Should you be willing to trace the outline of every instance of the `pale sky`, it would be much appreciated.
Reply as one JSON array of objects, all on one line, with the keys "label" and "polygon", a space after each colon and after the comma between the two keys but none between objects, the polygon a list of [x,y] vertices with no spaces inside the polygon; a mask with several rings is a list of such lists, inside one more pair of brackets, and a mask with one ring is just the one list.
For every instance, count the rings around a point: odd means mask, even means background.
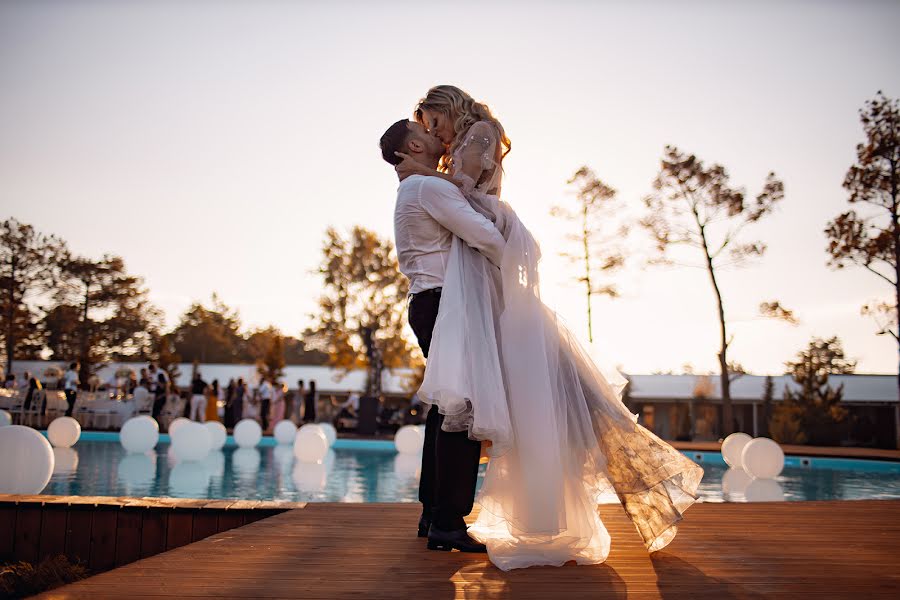
[{"label": "pale sky", "polygon": [[[394,2],[50,2],[30,0],[0,5],[0,218],[13,217],[66,239],[74,251],[94,258],[107,251],[123,256],[130,271],[143,277],[171,327],[190,303],[216,292],[252,326],[275,325],[295,336],[310,321],[320,284],[315,270],[326,227],[360,224],[391,237],[396,176],[379,155],[376,142],[388,124],[407,115],[432,84],[455,83],[492,107],[514,142],[505,164],[504,196],[543,243],[543,297],[580,333],[585,325],[583,295],[562,258],[564,227],[547,215],[551,205],[571,199],[565,181],[584,163],[615,188],[633,216],[641,215],[641,198],[649,192],[666,143],[727,167],[734,183],[755,196],[771,169],[785,182],[785,199],[776,213],[746,233],[769,244],[767,256],[750,267],[722,274],[722,286],[734,340],[730,356],[755,373],[774,373],[814,336],[839,335],[862,372],[896,372],[897,345],[858,312],[862,302],[890,295],[891,288],[863,270],[832,271],[826,267],[824,225],[848,206],[841,182],[863,137],[856,111],[879,90],[900,97],[900,2]],[[645,268],[649,239],[639,231],[628,242],[633,257],[617,276],[622,298],[594,301],[595,336],[608,359],[632,374],[682,368],[715,369],[718,329],[710,284],[703,270]],[[758,302],[773,299],[796,311],[802,325],[795,327],[756,318]]]}]

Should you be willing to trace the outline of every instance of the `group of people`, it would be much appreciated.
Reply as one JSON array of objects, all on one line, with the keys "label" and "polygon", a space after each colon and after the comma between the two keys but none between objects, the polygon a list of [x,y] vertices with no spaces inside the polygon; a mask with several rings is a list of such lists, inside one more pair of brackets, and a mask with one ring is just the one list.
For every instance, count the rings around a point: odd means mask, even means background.
[{"label": "group of people", "polygon": [[259,421],[263,430],[267,431],[281,420],[290,419],[296,423],[316,421],[316,406],[318,398],[315,381],[310,381],[308,388],[304,380],[298,380],[296,390],[291,390],[286,383],[278,381],[270,377],[264,377],[256,388],[251,388],[243,378],[230,379],[226,387],[221,387],[217,379],[208,384],[198,370],[192,378],[190,400],[186,407],[187,417],[195,421],[218,421],[220,402],[223,407],[222,421],[226,428],[233,428],[241,419],[250,418]]}]

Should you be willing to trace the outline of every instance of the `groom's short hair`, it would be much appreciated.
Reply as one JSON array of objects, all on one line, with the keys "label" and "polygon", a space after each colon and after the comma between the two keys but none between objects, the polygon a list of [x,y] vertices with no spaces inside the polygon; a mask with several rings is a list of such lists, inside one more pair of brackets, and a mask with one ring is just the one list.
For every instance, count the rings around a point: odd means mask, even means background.
[{"label": "groom's short hair", "polygon": [[381,137],[379,144],[382,152],[382,156],[385,161],[395,166],[400,164],[403,159],[394,153],[406,151],[406,143],[410,132],[408,119],[401,119],[390,126]]}]

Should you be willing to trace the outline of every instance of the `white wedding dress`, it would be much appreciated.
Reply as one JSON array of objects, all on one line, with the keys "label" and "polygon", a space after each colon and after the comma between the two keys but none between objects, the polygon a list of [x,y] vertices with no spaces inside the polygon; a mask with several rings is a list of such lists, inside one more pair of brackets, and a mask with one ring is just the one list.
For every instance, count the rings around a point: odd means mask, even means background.
[{"label": "white wedding dress", "polygon": [[601,563],[608,556],[611,540],[597,512],[598,497],[609,492],[616,494],[650,552],[664,548],[674,537],[683,512],[697,499],[696,493],[704,470],[639,424],[620,399],[626,380],[615,370],[604,375],[556,315],[540,299],[538,276],[539,246],[508,204],[499,200],[500,169],[496,129],[488,122],[475,123],[452,155],[451,170],[471,204],[493,221],[507,242],[500,270],[456,237],[453,241],[420,397],[443,412],[445,431],[468,431],[471,439],[492,441],[491,457],[477,501],[482,509],[469,533],[486,544],[491,561],[503,570],[539,565],[560,565],[573,560],[581,564]]}]

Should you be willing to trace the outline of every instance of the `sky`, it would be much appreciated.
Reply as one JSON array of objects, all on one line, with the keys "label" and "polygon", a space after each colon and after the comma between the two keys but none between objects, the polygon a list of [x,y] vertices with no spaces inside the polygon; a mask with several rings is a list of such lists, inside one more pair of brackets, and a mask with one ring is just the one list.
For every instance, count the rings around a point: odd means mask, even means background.
[{"label": "sky", "polygon": [[[456,84],[493,108],[513,142],[505,163],[504,196],[542,243],[542,297],[579,333],[585,332],[585,302],[574,271],[558,254],[566,248],[566,224],[548,216],[551,205],[574,201],[566,180],[584,164],[619,191],[623,220],[640,218],[666,143],[726,167],[733,183],[755,196],[772,170],[785,182],[785,198],[776,213],[745,231],[746,240],[763,240],[769,251],[750,266],[722,273],[721,281],[732,340],[729,356],[753,373],[777,373],[813,337],[839,336],[861,372],[896,373],[898,347],[859,311],[864,301],[890,296],[891,287],[861,269],[829,270],[823,230],[829,220],[849,207],[842,181],[863,137],[857,111],[879,91],[900,97],[900,2],[414,2],[8,1],[0,3],[0,218],[14,217],[67,240],[72,250],[85,256],[122,255],[130,272],[142,276],[171,328],[192,301],[208,301],[212,291],[238,310],[246,327],[274,325],[295,336],[311,322],[321,282],[315,272],[327,226],[347,230],[358,223],[390,237],[397,175],[380,157],[376,141],[391,122],[410,116],[415,103],[433,84]],[[594,300],[594,334],[605,358],[630,373],[717,369],[718,325],[709,277],[702,269],[648,267],[651,242],[637,229],[625,242],[630,255],[625,268],[614,276],[622,297]],[[776,299],[797,313],[799,326],[759,318],[758,303]]]}]

